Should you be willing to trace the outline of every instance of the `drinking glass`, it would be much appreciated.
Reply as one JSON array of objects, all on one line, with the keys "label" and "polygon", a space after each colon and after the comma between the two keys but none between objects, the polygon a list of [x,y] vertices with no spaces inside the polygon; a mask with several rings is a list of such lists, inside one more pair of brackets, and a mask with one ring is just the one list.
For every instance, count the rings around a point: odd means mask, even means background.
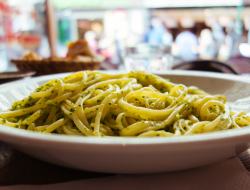
[{"label": "drinking glass", "polygon": [[140,45],[133,47],[126,48],[126,54],[124,62],[126,70],[128,71],[139,70],[151,72],[160,71],[170,70],[172,67],[172,63],[171,46],[162,45],[152,46],[154,45],[144,44],[140,44]]}]

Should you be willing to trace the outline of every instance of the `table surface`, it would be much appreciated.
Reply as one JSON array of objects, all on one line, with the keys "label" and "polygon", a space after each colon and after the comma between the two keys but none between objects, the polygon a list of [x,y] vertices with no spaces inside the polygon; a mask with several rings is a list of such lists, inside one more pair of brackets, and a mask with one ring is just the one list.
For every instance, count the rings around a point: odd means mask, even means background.
[{"label": "table surface", "polygon": [[51,164],[37,159],[20,152],[14,149],[8,145],[4,143],[0,142],[0,185],[4,185],[27,184],[47,184],[63,182],[74,180],[95,178],[113,175],[115,174],[97,173],[93,172],[76,170],[63,167]]},{"label": "table surface", "polygon": [[[116,174],[99,173],[86,171],[82,171],[63,167],[44,162],[35,158],[29,156],[14,149],[8,145],[4,143],[0,142],[0,186],[22,184],[33,185],[46,184],[50,184],[75,180],[95,178],[110,176]],[[250,170],[250,151],[245,151],[238,156],[242,163],[249,172]]]}]

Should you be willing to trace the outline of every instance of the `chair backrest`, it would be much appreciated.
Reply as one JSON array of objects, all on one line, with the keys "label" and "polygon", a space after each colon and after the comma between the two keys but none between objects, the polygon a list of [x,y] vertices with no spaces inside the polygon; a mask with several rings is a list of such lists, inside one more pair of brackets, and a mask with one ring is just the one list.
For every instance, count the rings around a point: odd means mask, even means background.
[{"label": "chair backrest", "polygon": [[227,63],[235,68],[239,74],[248,73],[250,73],[250,58],[241,56],[233,56],[235,57],[230,57],[228,61],[227,59]]},{"label": "chair backrest", "polygon": [[193,60],[195,61],[191,61],[180,63],[178,64],[173,66],[173,69],[184,70],[195,70],[202,71],[219,72],[224,73],[239,74],[233,67],[225,63],[215,60]]}]

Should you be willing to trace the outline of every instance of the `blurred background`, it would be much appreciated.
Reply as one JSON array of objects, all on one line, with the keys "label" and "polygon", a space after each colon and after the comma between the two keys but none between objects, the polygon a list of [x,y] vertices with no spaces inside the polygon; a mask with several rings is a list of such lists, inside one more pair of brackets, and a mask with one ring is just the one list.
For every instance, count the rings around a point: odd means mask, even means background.
[{"label": "blurred background", "polygon": [[23,1],[17,0],[0,0],[0,71],[16,71],[16,66],[10,63],[10,59],[20,58],[29,51],[37,52],[43,59],[51,56],[66,57],[68,42],[86,38],[90,47],[97,53],[105,57],[105,61],[101,64],[101,69],[110,69],[131,70],[136,69],[153,71],[160,70],[176,69],[191,61],[212,60],[228,64],[239,74],[250,73],[250,0],[135,0],[27,0]]}]

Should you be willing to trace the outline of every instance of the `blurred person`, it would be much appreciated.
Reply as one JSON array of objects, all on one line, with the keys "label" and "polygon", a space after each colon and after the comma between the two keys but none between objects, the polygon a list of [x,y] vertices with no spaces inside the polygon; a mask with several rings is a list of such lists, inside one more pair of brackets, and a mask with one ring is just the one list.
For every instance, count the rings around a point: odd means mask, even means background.
[{"label": "blurred person", "polygon": [[154,45],[163,44],[164,42],[163,37],[165,33],[166,35],[167,31],[165,27],[160,19],[156,17],[155,17],[151,19],[151,23],[152,27],[150,30],[146,35],[146,42],[147,42],[152,45]]},{"label": "blurred person", "polygon": [[39,57],[46,58],[50,56],[50,47],[49,42],[47,36],[43,35],[42,34],[41,40],[41,44],[38,48],[37,53],[41,56]]},{"label": "blurred person", "polygon": [[166,32],[163,34],[162,39],[162,43],[165,45],[172,45],[173,41],[173,37],[171,33],[167,32],[169,31],[167,29]]},{"label": "blurred person", "polygon": [[98,42],[98,45],[100,52],[101,55],[109,59],[111,59],[114,55],[115,57],[115,45],[114,38],[107,36],[103,35]]},{"label": "blurred person", "polygon": [[180,24],[182,28],[194,28],[195,26],[195,20],[190,16],[185,15],[184,17],[183,15],[180,19]]},{"label": "blurred person", "polygon": [[225,40],[224,42],[219,49],[218,54],[218,59],[222,61],[227,60],[231,57],[230,56],[232,53],[234,49],[234,38],[233,33],[230,32],[226,35]]},{"label": "blurred person", "polygon": [[215,42],[216,48],[216,52],[218,52],[219,48],[223,45],[225,38],[225,34],[222,27],[219,23],[220,22],[214,22],[211,27],[212,29],[212,31],[213,37],[216,43]]},{"label": "blurred person", "polygon": [[219,50],[218,55],[218,60],[225,61],[223,60],[228,60],[230,56],[230,48],[226,42],[223,44],[222,45]]},{"label": "blurred person", "polygon": [[205,19],[205,25],[209,27],[211,27],[216,21],[217,23],[217,19],[216,16],[212,15],[208,15],[210,16],[206,16]]},{"label": "blurred person", "polygon": [[242,56],[250,58],[250,29],[248,30],[247,39],[247,43],[240,43],[239,46],[239,51]]},{"label": "blurred person", "polygon": [[226,27],[226,30],[227,34],[225,40],[225,42],[228,46],[230,50],[230,53],[232,53],[239,47],[235,47],[235,43],[238,37],[238,36],[235,32],[235,24],[233,20],[232,19]]},{"label": "blurred person", "polygon": [[198,39],[196,35],[189,31],[184,31],[177,35],[175,42],[174,48],[175,54],[179,57],[184,60],[192,60],[197,58],[198,56],[197,50],[198,46]]},{"label": "blurred person", "polygon": [[215,57],[216,57],[216,53],[215,44],[212,33],[210,29],[203,29],[201,32],[200,38],[199,41],[199,54],[200,58],[205,59],[211,59]]},{"label": "blurred person", "polygon": [[87,40],[88,44],[91,48],[92,49],[96,52],[97,52],[98,48],[98,44],[96,38],[96,32],[92,31],[88,31],[84,34],[84,38]]}]

